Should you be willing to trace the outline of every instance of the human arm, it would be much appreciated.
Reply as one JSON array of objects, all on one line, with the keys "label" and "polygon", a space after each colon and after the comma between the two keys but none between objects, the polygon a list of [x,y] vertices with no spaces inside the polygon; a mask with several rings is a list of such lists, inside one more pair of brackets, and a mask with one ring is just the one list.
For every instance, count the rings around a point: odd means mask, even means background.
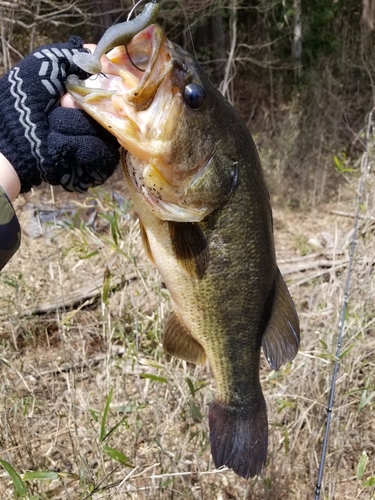
[{"label": "human arm", "polygon": [[11,202],[16,198],[20,190],[20,182],[17,174],[8,160],[0,153],[0,271],[19,248],[20,242],[20,226]]},{"label": "human arm", "polygon": [[4,155],[0,152],[0,187],[2,187],[8,198],[10,202],[13,202],[20,192],[21,184],[18,176],[16,171],[11,164]]}]

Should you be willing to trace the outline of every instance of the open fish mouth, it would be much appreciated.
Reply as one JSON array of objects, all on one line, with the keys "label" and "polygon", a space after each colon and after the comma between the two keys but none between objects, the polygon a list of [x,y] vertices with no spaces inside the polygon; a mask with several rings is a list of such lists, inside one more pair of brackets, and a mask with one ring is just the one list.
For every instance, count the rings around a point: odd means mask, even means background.
[{"label": "open fish mouth", "polygon": [[[134,37],[127,47],[121,46],[112,50],[102,58],[102,73],[95,75],[84,81],[72,75],[67,79],[66,87],[75,100],[105,128],[115,135],[123,147],[144,160],[148,160],[150,155],[156,154],[161,134],[157,135],[156,119],[161,123],[167,118],[168,106],[166,101],[170,99],[169,91],[158,91],[159,87],[166,83],[166,76],[171,72],[171,59],[167,45],[167,39],[162,29],[157,25],[152,25]],[[137,144],[143,143],[143,148],[136,148]]]}]

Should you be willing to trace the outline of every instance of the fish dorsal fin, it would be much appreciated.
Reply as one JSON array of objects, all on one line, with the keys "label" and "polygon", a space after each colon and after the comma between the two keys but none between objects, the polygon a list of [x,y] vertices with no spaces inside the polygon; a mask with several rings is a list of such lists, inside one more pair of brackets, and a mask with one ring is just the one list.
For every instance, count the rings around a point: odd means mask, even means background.
[{"label": "fish dorsal fin", "polygon": [[209,253],[206,239],[202,231],[197,223],[185,222],[179,222],[169,221],[169,231],[173,250],[176,257],[180,263],[191,276],[195,276],[202,280],[209,263]]},{"label": "fish dorsal fin", "polygon": [[195,340],[175,312],[172,312],[168,318],[163,337],[163,346],[166,352],[181,359],[197,364],[202,364],[206,358],[205,352],[200,343]]},{"label": "fish dorsal fin", "polygon": [[141,221],[139,219],[139,223],[141,238],[143,246],[143,247],[147,255],[151,262],[155,265],[155,261],[154,260],[149,242],[149,240],[145,229]]},{"label": "fish dorsal fin", "polygon": [[274,299],[270,318],[262,339],[263,352],[268,362],[272,369],[277,370],[284,363],[292,361],[297,354],[300,342],[300,332],[299,321],[295,307],[285,282],[279,270],[275,280]]}]

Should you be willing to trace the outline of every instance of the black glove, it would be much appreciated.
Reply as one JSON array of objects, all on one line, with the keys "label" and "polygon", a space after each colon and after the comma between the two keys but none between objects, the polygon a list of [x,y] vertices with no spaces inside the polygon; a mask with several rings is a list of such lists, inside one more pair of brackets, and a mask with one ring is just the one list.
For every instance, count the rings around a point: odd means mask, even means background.
[{"label": "black glove", "polygon": [[9,161],[15,169],[21,181],[21,192],[25,192],[43,180],[53,185],[61,184],[66,190],[82,192],[93,186],[101,184],[113,173],[119,161],[119,146],[116,139],[81,110],[61,107],[57,105],[65,90],[64,83],[68,75],[74,73],[82,79],[90,76],[75,65],[72,60],[73,54],[78,51],[84,51],[81,39],[73,36],[68,43],[50,45],[39,48],[13,68],[0,81],[0,151]]}]

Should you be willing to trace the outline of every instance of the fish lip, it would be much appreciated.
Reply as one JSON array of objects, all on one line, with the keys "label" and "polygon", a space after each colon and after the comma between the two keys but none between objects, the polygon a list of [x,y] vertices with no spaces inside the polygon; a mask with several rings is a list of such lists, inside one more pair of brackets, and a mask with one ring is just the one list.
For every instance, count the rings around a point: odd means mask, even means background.
[{"label": "fish lip", "polygon": [[88,86],[87,82],[91,81],[92,78],[96,78],[100,75],[94,75],[85,80],[79,79],[77,75],[72,74],[67,77],[65,84],[66,88],[70,94],[74,97],[74,93],[81,95],[79,96],[85,95],[89,96],[91,94],[107,94],[108,96],[113,95],[117,91],[114,89],[109,90],[107,89],[103,89],[99,87],[93,86]]}]

